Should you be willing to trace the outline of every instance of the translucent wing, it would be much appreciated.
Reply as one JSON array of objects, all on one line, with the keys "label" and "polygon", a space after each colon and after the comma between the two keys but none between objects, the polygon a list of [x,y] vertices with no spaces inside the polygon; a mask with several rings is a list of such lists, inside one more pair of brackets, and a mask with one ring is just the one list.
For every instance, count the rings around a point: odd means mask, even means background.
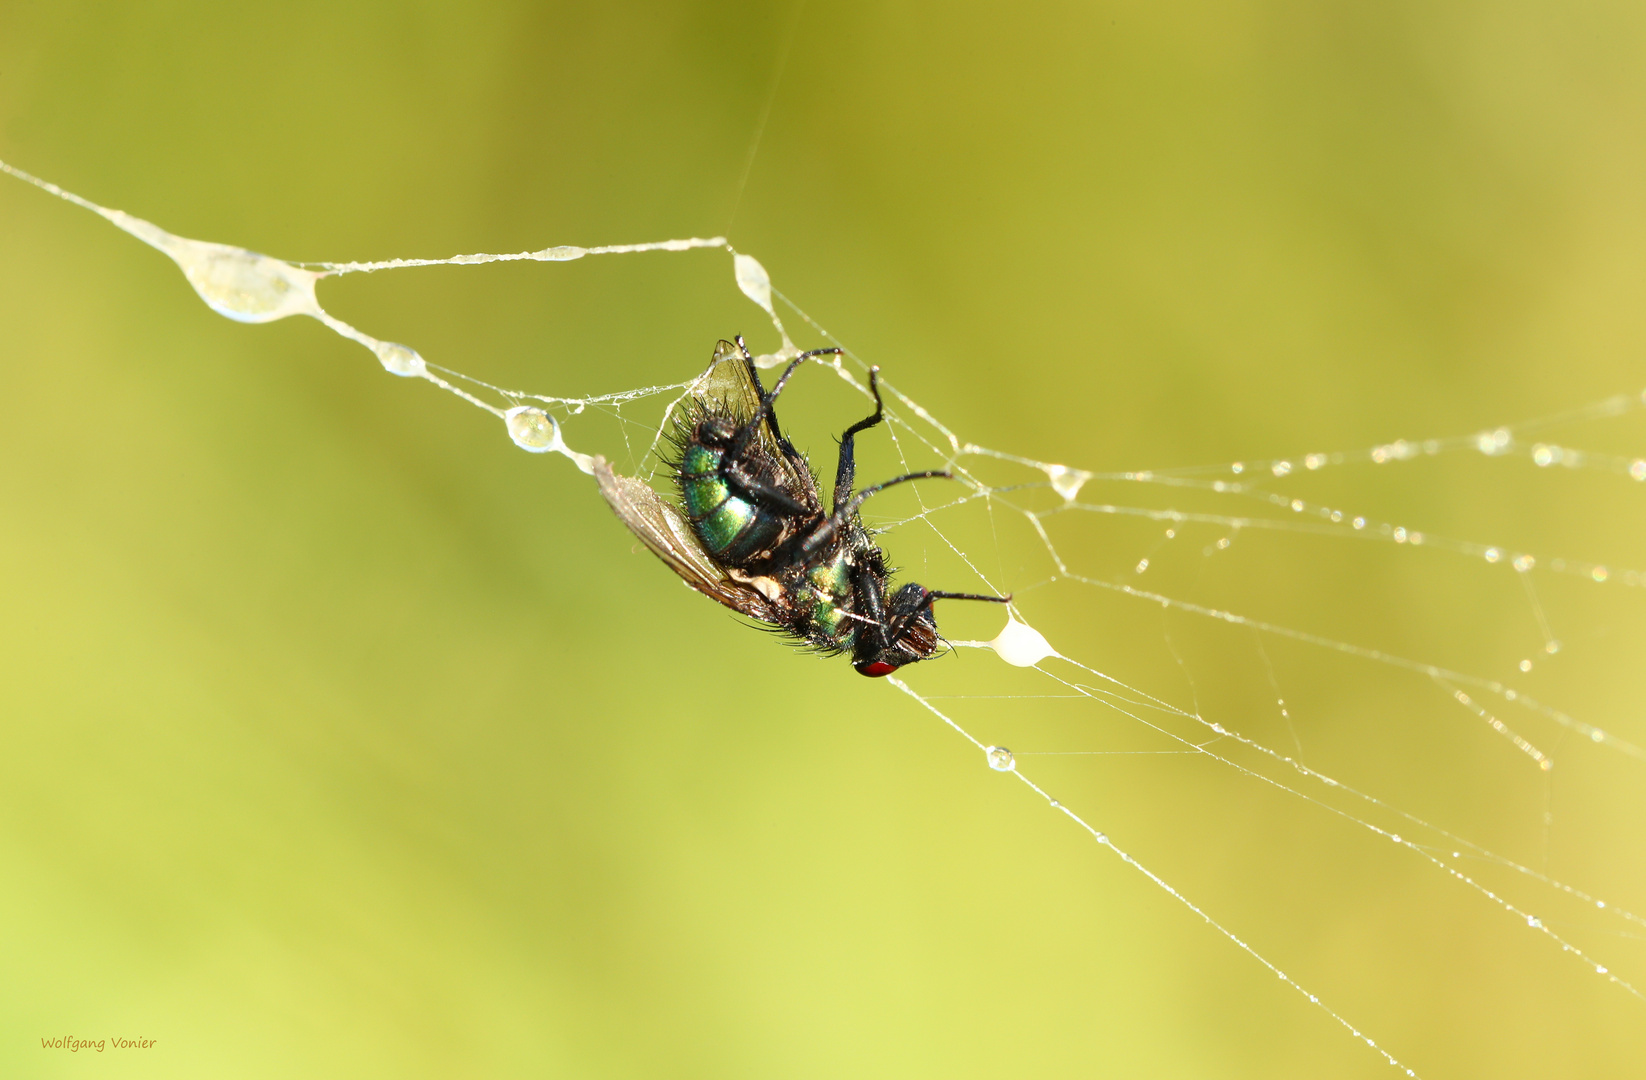
[{"label": "translucent wing", "polygon": [[745,615],[772,624],[779,622],[771,603],[758,587],[768,579],[755,578],[739,580],[713,561],[702,548],[685,517],[641,480],[616,474],[602,456],[593,459],[594,474],[606,500],[630,531],[692,588]]},{"label": "translucent wing", "polygon": [[[756,414],[763,394],[758,375],[737,344],[723,340],[717,343],[709,368],[694,383],[690,393],[710,408],[745,422]],[[760,424],[755,439],[765,458],[775,462],[786,474],[784,487],[804,503],[819,506],[815,482],[799,454],[782,435],[774,413],[769,411],[767,419]]]}]

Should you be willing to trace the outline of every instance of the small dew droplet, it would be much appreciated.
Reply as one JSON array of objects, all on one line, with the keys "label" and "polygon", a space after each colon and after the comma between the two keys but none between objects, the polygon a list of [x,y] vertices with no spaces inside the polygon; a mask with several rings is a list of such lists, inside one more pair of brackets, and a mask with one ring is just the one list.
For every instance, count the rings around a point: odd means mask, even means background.
[{"label": "small dew droplet", "polygon": [[1515,557],[1512,564],[1515,570],[1524,573],[1529,571],[1535,567],[1536,563],[1535,558],[1529,555],[1523,554]]},{"label": "small dew droplet", "polygon": [[1490,455],[1497,455],[1506,451],[1512,440],[1512,433],[1506,428],[1499,428],[1494,431],[1481,433],[1475,437],[1476,446],[1481,452]]},{"label": "small dew droplet", "polygon": [[1398,834],[1391,834],[1391,839],[1394,843],[1399,844],[1403,843],[1402,837]]},{"label": "small dew droplet", "polygon": [[1524,673],[1532,671],[1533,663],[1530,659],[1523,659],[1518,666],[1520,671]]},{"label": "small dew droplet", "polygon": [[1640,459],[1635,459],[1631,464],[1629,468],[1629,474],[1635,481],[1646,481],[1646,460]]},{"label": "small dew droplet", "polygon": [[1142,558],[1135,567],[1135,573],[1142,574],[1149,568],[1149,558]]},{"label": "small dew droplet", "polygon": [[541,453],[556,449],[559,443],[558,430],[554,420],[540,409],[529,406],[517,406],[505,412],[505,420],[510,437],[520,447],[530,452]]},{"label": "small dew droplet", "polygon": [[1357,516],[1353,519],[1352,524],[1353,528],[1357,530],[1363,529],[1366,525],[1366,521],[1364,517]]},{"label": "small dew droplet", "polygon": [[1015,760],[1010,750],[1004,747],[991,746],[986,749],[987,760],[990,768],[996,771],[1005,772],[1015,771]]},{"label": "small dew droplet", "polygon": [[1609,573],[1608,569],[1604,566],[1595,566],[1590,573],[1591,578],[1598,583],[1603,583],[1608,579]]},{"label": "small dew droplet", "polygon": [[1542,928],[1542,923],[1537,917],[1529,915],[1526,917],[1527,925],[1531,928]]},{"label": "small dew droplet", "polygon": [[421,376],[425,373],[426,367],[425,361],[416,350],[398,343],[385,341],[376,343],[374,351],[384,369],[394,375],[405,377]]},{"label": "small dew droplet", "polygon": [[1556,640],[1551,640],[1545,643],[1545,653],[1552,655],[1557,654],[1561,648],[1561,643]]},{"label": "small dew droplet", "polygon": [[1596,973],[1601,975],[1608,974],[1609,969],[1602,965],[1596,965],[1595,969]]},{"label": "small dew droplet", "polygon": [[1244,469],[1244,464],[1240,462],[1236,462],[1231,465],[1231,471],[1236,475],[1243,473]]},{"label": "small dew droplet", "polygon": [[1291,509],[1295,512],[1301,512],[1305,507],[1305,503],[1301,500],[1297,499],[1293,499],[1290,504]]},{"label": "small dew droplet", "polygon": [[1288,461],[1280,461],[1273,464],[1271,468],[1272,474],[1278,477],[1288,475],[1292,470],[1292,464]]},{"label": "small dew droplet", "polygon": [[1055,464],[1045,467],[1053,487],[1066,501],[1073,501],[1086,481],[1090,478],[1091,473]]}]

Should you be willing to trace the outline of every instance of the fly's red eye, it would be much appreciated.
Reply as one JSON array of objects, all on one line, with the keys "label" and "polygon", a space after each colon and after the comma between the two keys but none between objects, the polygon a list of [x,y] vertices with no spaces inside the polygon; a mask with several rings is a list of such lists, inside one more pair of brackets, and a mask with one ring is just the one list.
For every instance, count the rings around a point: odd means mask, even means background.
[{"label": "fly's red eye", "polygon": [[882,677],[888,675],[897,669],[897,666],[883,661],[875,661],[859,665],[855,669],[861,674],[868,677]]}]

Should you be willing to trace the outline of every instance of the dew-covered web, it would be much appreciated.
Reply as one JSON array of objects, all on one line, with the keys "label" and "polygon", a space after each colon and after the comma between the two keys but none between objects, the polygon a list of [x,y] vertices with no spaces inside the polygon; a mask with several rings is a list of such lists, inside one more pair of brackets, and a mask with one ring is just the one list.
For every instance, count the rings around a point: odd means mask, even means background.
[{"label": "dew-covered web", "polygon": [[[935,587],[1013,596],[1003,628],[993,605],[941,610],[954,655],[885,681],[978,750],[979,765],[1007,775],[1093,841],[1099,857],[1117,857],[1297,994],[1329,1022],[1406,1075],[1419,1074],[1320,986],[1321,973],[1291,969],[1111,831],[1093,794],[1092,762],[1118,757],[1172,757],[1208,766],[1336,825],[1334,845],[1381,844],[1472,899],[1483,917],[1513,919],[1529,933],[1519,948],[1557,950],[1571,967],[1646,1005],[1626,950],[1646,938],[1646,920],[1627,899],[1603,894],[1549,870],[1552,812],[1545,807],[1540,852],[1501,851],[1466,826],[1433,816],[1408,785],[1376,786],[1398,772],[1398,764],[1442,731],[1448,740],[1497,740],[1513,767],[1508,771],[1549,791],[1558,761],[1601,754],[1637,782],[1646,763],[1636,716],[1583,710],[1529,691],[1526,680],[1580,645],[1562,640],[1562,619],[1549,596],[1576,587],[1606,586],[1611,603],[1633,602],[1646,571],[1402,522],[1363,477],[1448,462],[1616,484],[1618,498],[1634,495],[1646,480],[1646,390],[1487,430],[1196,468],[1102,472],[1035,460],[969,442],[899,389],[895,365],[884,365],[889,442],[903,471],[947,468],[957,482],[910,485],[865,507],[895,559],[920,552],[919,579]],[[841,346],[842,354],[814,359],[852,392],[867,398],[867,363],[775,287],[760,261],[732,250],[722,237],[369,263],[294,263],[225,245],[182,238],[121,211],[109,210],[1,162],[0,170],[104,217],[173,259],[205,302],[223,316],[255,324],[304,314],[367,348],[392,375],[422,379],[501,419],[508,436],[525,451],[560,455],[592,475],[598,454],[667,495],[669,479],[658,458],[674,410],[691,394],[699,363],[661,370],[659,384],[578,398],[507,389],[421,357],[414,347],[374,337],[328,314],[315,293],[322,278],[427,265],[569,261],[595,255],[712,249],[732,257],[714,266],[770,319],[776,344],[757,359],[769,368],[817,345]],[[1353,631],[1383,625],[1357,618],[1343,623],[1285,616],[1278,575],[1296,564],[1298,549],[1335,544],[1331,563],[1341,575],[1373,572],[1390,559],[1423,560],[1434,581],[1486,575],[1526,623],[1528,646],[1515,658],[1448,643],[1466,635],[1442,613],[1371,638]],[[1374,671],[1393,689],[1370,712],[1397,710],[1421,717],[1416,736],[1375,731],[1371,750],[1386,750],[1396,772],[1356,768],[1355,753],[1317,749],[1330,695],[1311,700],[1302,670],[1351,686],[1339,672]],[[1242,672],[1245,686],[1208,686],[1206,650],[1218,650]],[[1256,563],[1219,577],[1224,561],[1256,549]],[[1166,656],[1167,667],[1150,667],[1141,655]],[[1146,683],[1115,671],[1153,672]]]}]

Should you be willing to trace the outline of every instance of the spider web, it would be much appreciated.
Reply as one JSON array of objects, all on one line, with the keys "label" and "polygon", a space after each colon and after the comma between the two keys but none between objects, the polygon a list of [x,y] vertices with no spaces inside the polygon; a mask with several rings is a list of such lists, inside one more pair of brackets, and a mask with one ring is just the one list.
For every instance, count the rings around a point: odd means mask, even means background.
[{"label": "spider web", "polygon": [[[1646,570],[1406,522],[1364,477],[1448,465],[1464,476],[1511,469],[1626,488],[1646,481],[1641,435],[1646,391],[1631,392],[1541,418],[1481,430],[1202,467],[1104,472],[1023,457],[970,442],[899,389],[891,368],[882,369],[890,444],[898,470],[950,469],[957,483],[912,485],[879,497],[864,514],[898,559],[920,549],[919,579],[936,588],[1012,594],[1007,622],[965,637],[999,615],[946,604],[939,614],[956,656],[909,668],[885,682],[977,750],[979,766],[1003,774],[1093,843],[1094,857],[1118,859],[1390,1067],[1419,1076],[1397,1048],[1358,1023],[1355,1010],[1321,987],[1331,973],[1298,969],[1276,957],[1108,822],[1116,809],[1101,791],[1109,758],[1166,758],[1329,823],[1333,845],[1370,843],[1471,901],[1483,917],[1509,919],[1528,933],[1516,949],[1557,951],[1571,970],[1646,1008],[1638,960],[1625,950],[1646,935],[1640,904],[1550,872],[1552,779],[1571,764],[1638,780],[1646,755],[1635,711],[1563,702],[1569,682],[1533,690],[1535,677],[1572,650],[1557,628],[1633,618]],[[867,362],[775,287],[762,264],[719,237],[382,262],[299,263],[176,235],[0,162],[0,170],[97,214],[173,259],[205,302],[224,317],[255,324],[305,314],[371,351],[388,373],[426,381],[497,418],[521,450],[562,456],[587,474],[600,454],[667,492],[658,452],[672,414],[693,391],[693,378],[589,397],[561,397],[499,386],[427,360],[410,346],[371,336],[325,311],[315,290],[323,278],[420,266],[573,261],[596,255],[718,250],[731,255],[730,281],[769,318],[777,343],[757,361],[772,368],[818,342],[845,352],[813,361],[846,393],[867,399]],[[1274,591],[1275,574],[1292,573],[1316,589],[1295,553],[1331,544],[1333,574],[1380,573],[1395,565],[1434,585],[1435,608],[1368,640],[1359,612],[1333,626],[1291,621]],[[1414,754],[1435,753],[1435,734],[1491,757],[1494,773],[1542,793],[1535,834],[1479,835],[1490,817],[1462,823],[1438,816],[1400,775]],[[1517,657],[1468,630],[1473,617],[1456,582],[1481,576],[1536,632]],[[1345,672],[1372,672],[1384,698],[1366,709],[1376,719],[1405,714],[1417,722],[1380,728],[1312,686],[1359,684]],[[1244,685],[1208,685],[1195,677],[1209,651],[1243,656]],[[1161,631],[1117,642],[1102,622],[1136,627],[1158,620]],[[1331,719],[1344,719],[1346,744],[1322,737]]]}]

